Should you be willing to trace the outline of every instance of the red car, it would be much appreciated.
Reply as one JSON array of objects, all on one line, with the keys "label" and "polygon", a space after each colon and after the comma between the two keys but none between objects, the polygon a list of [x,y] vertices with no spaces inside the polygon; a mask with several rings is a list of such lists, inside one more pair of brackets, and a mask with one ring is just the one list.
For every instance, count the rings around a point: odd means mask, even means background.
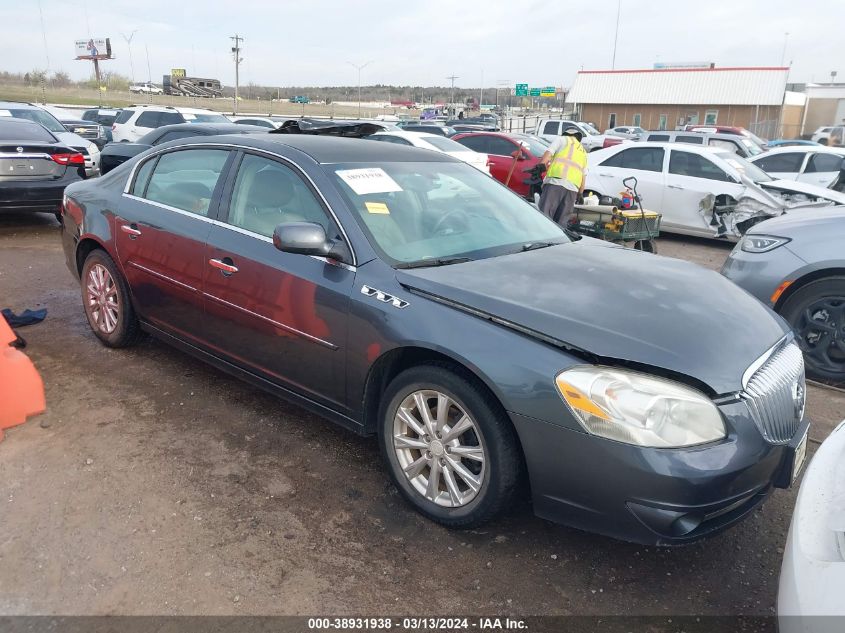
[{"label": "red car", "polygon": [[452,139],[470,149],[488,155],[491,175],[521,196],[527,197],[529,193],[529,185],[525,182],[528,178],[526,171],[534,167],[548,148],[547,144],[536,137],[527,134],[496,132],[457,133]]}]

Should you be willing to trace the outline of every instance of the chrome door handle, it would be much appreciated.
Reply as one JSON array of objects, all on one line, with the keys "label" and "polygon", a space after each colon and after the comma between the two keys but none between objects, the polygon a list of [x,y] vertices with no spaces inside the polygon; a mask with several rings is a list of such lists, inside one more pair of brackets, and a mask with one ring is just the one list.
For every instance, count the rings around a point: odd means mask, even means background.
[{"label": "chrome door handle", "polygon": [[219,269],[223,275],[228,276],[232,274],[237,273],[239,269],[231,263],[218,259],[210,259],[209,264],[213,267]]},{"label": "chrome door handle", "polygon": [[667,188],[675,189],[680,190],[684,190],[684,187],[676,185],[667,185]]},{"label": "chrome door handle", "polygon": [[121,225],[121,230],[129,235],[131,240],[141,235],[141,231],[136,228],[136,225]]}]

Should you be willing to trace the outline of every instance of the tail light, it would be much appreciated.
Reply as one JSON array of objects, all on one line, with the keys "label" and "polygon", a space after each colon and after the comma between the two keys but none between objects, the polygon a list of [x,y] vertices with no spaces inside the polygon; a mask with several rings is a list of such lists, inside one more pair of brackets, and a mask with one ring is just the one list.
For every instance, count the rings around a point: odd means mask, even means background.
[{"label": "tail light", "polygon": [[85,161],[83,155],[80,153],[59,153],[51,155],[53,161],[61,165],[84,165]]},{"label": "tail light", "polygon": [[622,143],[624,141],[620,138],[605,137],[602,148],[606,148],[614,146]]}]

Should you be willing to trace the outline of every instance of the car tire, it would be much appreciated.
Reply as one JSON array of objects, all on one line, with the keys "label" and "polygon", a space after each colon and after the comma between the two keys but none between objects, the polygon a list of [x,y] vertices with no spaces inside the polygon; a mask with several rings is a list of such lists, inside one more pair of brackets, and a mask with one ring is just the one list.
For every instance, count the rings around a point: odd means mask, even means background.
[{"label": "car tire", "polygon": [[131,302],[127,284],[111,257],[103,250],[95,249],[87,257],[83,265],[81,276],[81,287],[83,307],[91,329],[104,345],[116,348],[129,346],[137,342],[141,334],[140,325]]},{"label": "car tire", "polygon": [[804,285],[787,299],[780,310],[781,315],[789,322],[795,333],[799,345],[804,353],[806,371],[809,377],[826,381],[845,382],[845,275],[816,280]]},{"label": "car tire", "polygon": [[[521,481],[523,466],[521,449],[514,429],[504,410],[490,403],[490,396],[479,389],[472,379],[448,364],[429,364],[408,369],[394,378],[385,391],[379,415],[379,437],[381,450],[392,480],[404,498],[420,513],[433,521],[452,528],[472,528],[482,525],[510,506]],[[430,435],[418,405],[428,408],[434,428],[441,429]],[[434,471],[437,475],[433,485],[429,482]],[[406,424],[409,417],[414,424]]]}]

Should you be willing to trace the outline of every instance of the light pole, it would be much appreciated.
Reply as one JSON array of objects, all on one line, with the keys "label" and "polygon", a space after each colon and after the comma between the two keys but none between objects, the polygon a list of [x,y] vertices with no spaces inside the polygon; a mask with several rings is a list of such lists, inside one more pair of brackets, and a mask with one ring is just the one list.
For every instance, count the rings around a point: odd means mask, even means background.
[{"label": "light pole", "polygon": [[235,68],[235,82],[233,102],[233,114],[237,114],[239,91],[239,64],[244,60],[240,56],[240,50],[241,52],[240,44],[244,39],[237,34],[230,37],[234,44],[231,49],[234,58]]},{"label": "light pole", "polygon": [[452,75],[446,78],[451,80],[450,101],[449,107],[451,111],[454,107],[454,83],[455,79],[459,78],[458,76]]},{"label": "light pole", "polygon": [[621,10],[621,0],[618,0],[615,34],[614,40],[612,60],[612,65],[611,69],[615,71],[615,64],[617,48],[619,29]]},{"label": "light pole", "polygon": [[133,39],[135,35],[138,31],[138,29],[134,29],[129,36],[124,35],[126,34],[121,33],[122,36],[127,43],[129,54],[130,65],[131,73],[131,79],[133,85],[135,83],[134,70],[134,65],[133,61],[131,44]]},{"label": "light pole", "polygon": [[361,118],[361,70],[373,62],[370,60],[363,64],[359,65],[349,61],[347,61],[348,64],[357,69],[358,73],[358,118]]}]

